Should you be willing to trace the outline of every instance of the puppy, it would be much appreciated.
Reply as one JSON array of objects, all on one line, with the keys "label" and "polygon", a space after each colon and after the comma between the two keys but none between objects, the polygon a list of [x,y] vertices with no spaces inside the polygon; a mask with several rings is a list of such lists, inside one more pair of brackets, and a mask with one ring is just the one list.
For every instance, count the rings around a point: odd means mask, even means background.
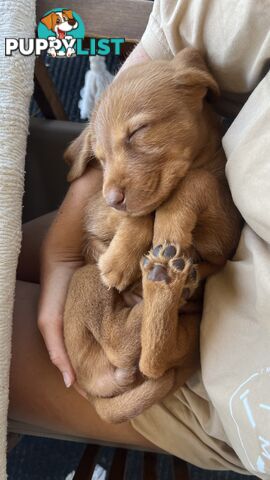
[{"label": "puppy", "polygon": [[86,265],[75,273],[70,284],[64,315],[64,330],[66,346],[79,383],[86,392],[102,418],[114,422],[125,421],[137,415],[185,382],[199,364],[200,283],[208,275],[220,269],[234,252],[238,242],[241,226],[240,217],[233,203],[225,177],[225,157],[222,149],[218,121],[206,99],[208,90],[218,94],[218,87],[198,52],[193,49],[184,49],[171,61],[150,61],[123,71],[104,93],[92,117],[90,124],[81,135],[68,149],[66,156],[71,165],[69,180],[77,179],[92,162],[98,161],[103,171],[103,182],[99,194],[89,200],[85,216],[86,241],[85,246]]},{"label": "puppy", "polygon": [[[64,10],[57,12],[52,12],[41,19],[41,21],[47,28],[55,33],[57,39],[64,40],[64,39],[69,40],[73,38],[66,33],[77,28],[79,23],[73,18],[72,10]],[[48,51],[49,54],[54,57],[59,56],[63,56],[65,55],[61,50],[57,51],[53,46]],[[75,50],[69,46],[66,53],[68,57],[75,54]],[[49,40],[54,40],[56,37],[48,37]]]}]

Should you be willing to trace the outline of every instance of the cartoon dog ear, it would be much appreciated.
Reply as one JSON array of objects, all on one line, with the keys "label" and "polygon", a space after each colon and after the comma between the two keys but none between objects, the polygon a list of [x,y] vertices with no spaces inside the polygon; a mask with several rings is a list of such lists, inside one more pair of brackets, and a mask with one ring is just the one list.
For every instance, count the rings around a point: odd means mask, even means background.
[{"label": "cartoon dog ear", "polygon": [[95,159],[91,146],[91,131],[90,126],[87,126],[82,132],[70,145],[67,149],[64,154],[64,159],[69,166],[71,167],[68,174],[67,179],[70,183],[71,182],[80,177],[85,171],[87,166],[91,161]]},{"label": "cartoon dog ear", "polygon": [[63,12],[69,19],[73,19],[73,15],[72,10],[63,10]]},{"label": "cartoon dog ear", "polygon": [[41,19],[40,21],[50,30],[52,30],[52,26],[53,27],[56,14],[53,12],[42,18]]},{"label": "cartoon dog ear", "polygon": [[193,48],[185,48],[176,55],[172,61],[172,64],[175,69],[175,78],[178,85],[182,86],[193,87],[202,99],[206,94],[209,88],[214,95],[219,95],[220,93],[219,87],[216,81],[209,71],[199,51]]}]

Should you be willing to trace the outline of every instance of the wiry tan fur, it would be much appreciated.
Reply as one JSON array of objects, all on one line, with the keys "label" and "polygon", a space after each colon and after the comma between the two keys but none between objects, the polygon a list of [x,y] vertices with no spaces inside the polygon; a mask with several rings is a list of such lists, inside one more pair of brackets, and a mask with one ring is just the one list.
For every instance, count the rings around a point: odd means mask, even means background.
[{"label": "wiry tan fur", "polygon": [[[75,273],[72,279],[65,308],[64,329],[66,345],[80,385],[88,394],[100,415],[108,421],[119,422],[134,417],[186,381],[199,365],[199,332],[201,288],[197,288],[198,281],[222,267],[236,248],[240,232],[240,217],[233,204],[225,177],[225,161],[217,119],[205,98],[208,90],[218,94],[218,86],[206,67],[199,53],[193,49],[185,49],[171,61],[153,61],[124,70],[107,90],[96,108],[89,126],[69,148],[66,155],[71,165],[69,176],[70,182],[80,176],[94,159],[98,159],[103,169],[103,183],[99,194],[89,200],[86,212],[86,265]],[[125,211],[119,211],[108,206],[104,200],[114,187],[125,193]],[[152,246],[162,245],[159,249],[149,251]],[[171,250],[172,244],[175,254],[166,255]]]}]

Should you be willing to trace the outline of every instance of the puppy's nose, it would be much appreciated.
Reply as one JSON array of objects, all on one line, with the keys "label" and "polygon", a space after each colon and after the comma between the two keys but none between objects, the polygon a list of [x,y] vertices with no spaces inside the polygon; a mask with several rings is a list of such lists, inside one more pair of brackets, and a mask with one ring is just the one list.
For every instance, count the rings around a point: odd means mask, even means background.
[{"label": "puppy's nose", "polygon": [[119,210],[125,210],[125,197],[124,193],[121,189],[115,188],[111,188],[105,195],[105,199],[107,204],[110,206]]},{"label": "puppy's nose", "polygon": [[70,19],[68,20],[68,24],[70,24],[72,26],[74,26],[76,22],[76,20],[74,19]]}]

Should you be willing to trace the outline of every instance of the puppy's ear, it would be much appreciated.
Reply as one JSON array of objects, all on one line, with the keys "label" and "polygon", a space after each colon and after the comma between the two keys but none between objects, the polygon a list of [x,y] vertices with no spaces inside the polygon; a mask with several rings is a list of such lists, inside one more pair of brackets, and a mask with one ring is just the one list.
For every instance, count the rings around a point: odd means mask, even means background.
[{"label": "puppy's ear", "polygon": [[84,172],[86,168],[89,163],[94,157],[91,146],[91,131],[88,125],[82,132],[70,145],[67,149],[64,154],[64,159],[69,166],[71,167],[67,177],[67,181],[71,182],[80,177]]},{"label": "puppy's ear", "polygon": [[209,71],[199,51],[193,48],[185,48],[176,55],[172,61],[172,64],[175,70],[175,77],[177,84],[181,86],[192,87],[198,92],[200,97],[203,98],[206,94],[209,88],[214,95],[219,95],[220,91],[217,83]]},{"label": "puppy's ear", "polygon": [[53,12],[46,16],[42,18],[41,17],[41,22],[50,30],[52,30],[54,22],[54,18],[56,14]]},{"label": "puppy's ear", "polygon": [[73,19],[73,17],[72,10],[63,10],[63,12],[69,19]]}]

